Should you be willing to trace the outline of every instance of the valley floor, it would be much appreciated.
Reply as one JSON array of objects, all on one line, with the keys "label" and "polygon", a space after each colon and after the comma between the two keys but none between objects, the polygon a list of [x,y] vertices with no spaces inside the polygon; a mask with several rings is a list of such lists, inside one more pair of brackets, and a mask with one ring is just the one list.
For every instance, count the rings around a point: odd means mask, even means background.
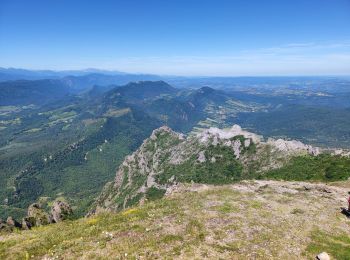
[{"label": "valley floor", "polygon": [[350,188],[350,183],[344,182],[327,185],[300,182],[258,181],[244,181],[233,185],[218,186],[200,185],[179,185],[164,198],[158,201],[148,202],[141,206],[129,209],[119,213],[106,213],[88,218],[64,222],[0,236],[0,259],[139,259],[205,259],[314,259],[318,253],[325,251],[334,259],[350,259],[350,220],[340,213],[340,206],[346,206],[347,192]]}]

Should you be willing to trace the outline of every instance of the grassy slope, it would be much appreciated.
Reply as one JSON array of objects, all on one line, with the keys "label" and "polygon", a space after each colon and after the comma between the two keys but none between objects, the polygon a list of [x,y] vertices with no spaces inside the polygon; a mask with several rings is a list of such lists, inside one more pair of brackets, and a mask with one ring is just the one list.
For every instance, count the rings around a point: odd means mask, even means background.
[{"label": "grassy slope", "polygon": [[[308,259],[325,250],[335,259],[350,259],[350,222],[339,213],[339,207],[344,202],[342,198],[345,188],[329,187],[333,193],[326,193],[313,184],[278,182],[264,182],[260,181],[226,186],[206,186],[202,185],[186,186],[169,197],[118,213],[108,213],[89,218],[72,221],[36,228],[30,231],[24,231],[0,237],[0,259],[23,259],[31,257],[38,260],[44,256],[62,259],[109,259],[113,257],[129,259],[179,258],[196,259],[206,258],[245,259],[249,258],[264,259]],[[305,185],[312,185],[310,190],[301,189]]]}]

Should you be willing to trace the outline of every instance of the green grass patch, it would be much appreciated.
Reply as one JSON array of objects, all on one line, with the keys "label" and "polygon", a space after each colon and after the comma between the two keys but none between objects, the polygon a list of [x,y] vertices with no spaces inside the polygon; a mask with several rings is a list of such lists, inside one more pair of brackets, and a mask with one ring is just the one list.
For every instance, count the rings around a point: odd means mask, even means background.
[{"label": "green grass patch", "polygon": [[167,190],[161,189],[159,189],[155,187],[152,187],[148,189],[146,193],[146,198],[149,200],[154,200],[159,199],[163,197],[166,191]]},{"label": "green grass patch", "polygon": [[333,156],[329,154],[323,154],[316,156],[311,156],[309,155],[293,157],[286,165],[278,169],[272,170],[264,174],[264,178],[269,179],[279,179],[295,181],[313,180],[314,181],[332,181],[347,180],[350,176],[350,158],[346,157],[338,156]]},{"label": "green grass patch", "polygon": [[214,209],[221,213],[228,214],[226,213],[237,212],[237,208],[236,208],[231,204],[229,202],[225,202],[224,204],[217,206],[214,207]]},{"label": "green grass patch", "polygon": [[334,259],[350,259],[350,236],[343,234],[334,235],[319,231],[314,231],[312,235],[312,242],[307,246],[306,252],[314,256],[322,252],[326,252],[331,255]]}]

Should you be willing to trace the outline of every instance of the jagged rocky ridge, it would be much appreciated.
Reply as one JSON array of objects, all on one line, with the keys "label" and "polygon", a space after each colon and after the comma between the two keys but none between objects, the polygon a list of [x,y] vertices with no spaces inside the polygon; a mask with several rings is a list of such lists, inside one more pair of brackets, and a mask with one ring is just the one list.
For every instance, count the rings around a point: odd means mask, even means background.
[{"label": "jagged rocky ridge", "polygon": [[180,182],[189,182],[215,184],[221,184],[232,183],[244,179],[263,178],[265,172],[282,167],[293,157],[303,155],[317,156],[325,150],[295,141],[269,139],[265,141],[262,136],[243,130],[240,126],[236,125],[229,129],[210,128],[194,136],[185,136],[172,130],[166,126],[154,130],[151,136],[145,140],[139,149],[131,155],[126,157],[123,163],[118,168],[114,182],[107,183],[96,201],[93,212],[98,212],[106,210],[118,211],[138,203],[142,203],[146,200],[162,197],[165,193],[169,192]]},{"label": "jagged rocky ridge", "polygon": [[19,222],[15,219],[13,217],[9,216],[6,221],[0,220],[0,232],[4,231],[7,232],[12,232],[16,228],[25,230],[30,229],[35,226],[39,226],[57,223],[70,218],[73,213],[71,206],[67,202],[59,200],[53,202],[50,213],[45,211],[40,203],[34,203],[29,206],[27,212],[27,216],[23,218],[21,222]]}]

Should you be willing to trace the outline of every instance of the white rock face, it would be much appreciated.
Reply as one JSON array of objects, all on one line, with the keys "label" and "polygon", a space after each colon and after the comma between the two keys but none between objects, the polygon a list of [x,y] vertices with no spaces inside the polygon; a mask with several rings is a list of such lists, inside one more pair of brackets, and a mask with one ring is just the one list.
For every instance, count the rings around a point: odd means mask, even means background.
[{"label": "white rock face", "polygon": [[232,146],[234,154],[237,159],[240,157],[240,152],[241,142],[239,140],[235,140],[233,143],[233,148]]},{"label": "white rock face", "polygon": [[246,139],[244,142],[244,147],[246,147],[246,148],[250,146],[251,142],[251,140],[250,139]]},{"label": "white rock face", "polygon": [[262,136],[243,130],[242,129],[239,125],[233,125],[232,128],[228,129],[221,129],[213,127],[212,127],[198,134],[197,136],[202,143],[206,143],[211,138],[213,138],[214,142],[217,142],[219,138],[220,139],[222,140],[229,139],[236,136],[241,135],[242,135],[246,138],[251,139],[256,144],[261,142],[262,138]]},{"label": "white rock face", "polygon": [[288,153],[302,152],[304,151],[312,155],[318,155],[320,152],[319,148],[312,147],[311,145],[307,145],[299,141],[294,140],[290,141],[281,139],[274,140],[276,139],[269,138],[267,142],[267,144],[268,144],[274,147],[280,151]]},{"label": "white rock face", "polygon": [[198,161],[202,163],[206,161],[206,157],[205,156],[204,151],[201,151],[198,156]]},{"label": "white rock face", "polygon": [[341,149],[337,149],[335,150],[334,151],[334,155],[340,155],[344,153],[345,152]]},{"label": "white rock face", "polygon": [[[252,142],[256,144],[263,143],[263,137],[259,135],[243,130],[239,125],[234,125],[229,129],[221,129],[212,127],[198,134],[197,133],[197,138],[203,143],[207,143],[211,141],[213,145],[217,145],[221,141],[224,145],[233,147],[236,156],[239,158],[239,154],[237,151],[237,144],[231,144],[229,139],[239,135],[243,135],[246,139],[244,142],[244,147],[248,147]],[[311,155],[318,156],[321,152],[320,148],[305,144],[299,141],[294,140],[288,141],[290,140],[276,139],[269,138],[266,144],[273,146],[276,150],[290,154],[302,152],[305,152]],[[334,154],[339,154],[344,155],[346,154],[343,150],[334,151]]]}]

